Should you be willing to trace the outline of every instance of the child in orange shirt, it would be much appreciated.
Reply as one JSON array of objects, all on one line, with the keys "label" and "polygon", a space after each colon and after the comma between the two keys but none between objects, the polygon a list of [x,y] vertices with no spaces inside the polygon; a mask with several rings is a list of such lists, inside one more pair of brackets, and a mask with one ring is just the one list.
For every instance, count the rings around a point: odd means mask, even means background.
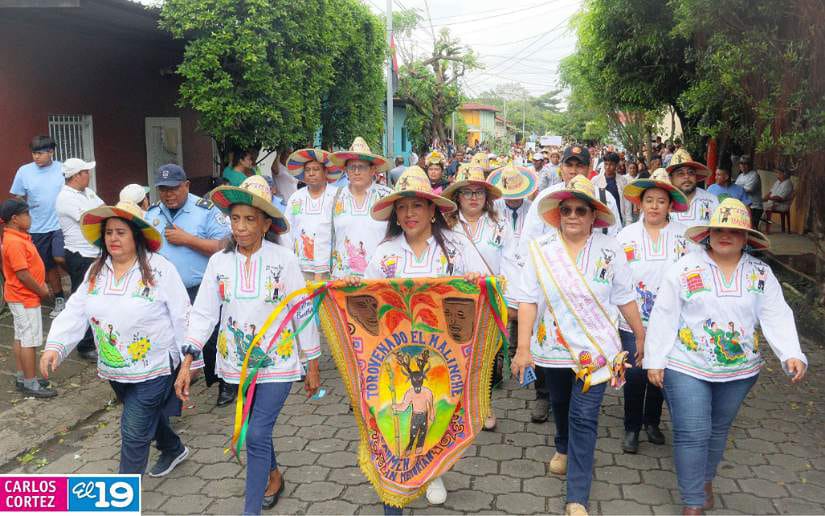
[{"label": "child in orange shirt", "polygon": [[15,198],[4,201],[0,207],[0,218],[5,225],[2,249],[2,265],[5,278],[5,289],[4,296],[12,313],[15,336],[13,349],[17,368],[16,387],[26,395],[41,398],[50,398],[56,396],[56,392],[48,386],[48,382],[36,379],[36,348],[43,344],[43,334],[41,312],[41,299],[48,299],[52,295],[45,282],[45,267],[28,231],[31,226],[31,219],[28,204]]}]

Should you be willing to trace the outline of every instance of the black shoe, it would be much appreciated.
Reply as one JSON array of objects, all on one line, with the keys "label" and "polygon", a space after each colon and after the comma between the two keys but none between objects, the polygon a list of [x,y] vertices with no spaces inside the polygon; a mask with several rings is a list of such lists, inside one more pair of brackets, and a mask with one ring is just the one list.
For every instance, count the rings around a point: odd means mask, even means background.
[{"label": "black shoe", "polygon": [[266,494],[263,498],[262,503],[262,508],[267,510],[271,509],[276,505],[278,501],[280,496],[284,490],[285,486],[285,481],[282,475],[280,488],[273,494],[268,496]]},{"label": "black shoe", "polygon": [[544,398],[540,398],[535,400],[534,407],[531,416],[531,421],[535,423],[543,423],[547,421],[549,416],[549,401]]},{"label": "black shoe", "polygon": [[238,387],[237,385],[230,384],[223,382],[219,382],[219,391],[217,400],[216,404],[218,407],[227,405],[233,402],[236,398]]},{"label": "black shoe", "polygon": [[163,477],[170,473],[175,467],[186,459],[190,452],[189,448],[184,446],[184,450],[175,456],[168,454],[161,454],[154,466],[150,470],[149,475],[152,477]]},{"label": "black shoe", "polygon": [[[17,390],[22,391],[23,389],[24,384],[22,379],[20,378],[15,378],[15,385]],[[41,388],[46,388],[50,386],[50,384],[49,380],[43,379],[38,379],[38,382]]]},{"label": "black shoe", "polygon": [[624,439],[622,444],[622,448],[625,453],[635,454],[638,452],[639,444],[639,433],[632,431],[626,431]]},{"label": "black shoe", "polygon": [[98,362],[98,354],[96,350],[92,349],[87,351],[77,351],[80,357],[91,362]]},{"label": "black shoe", "polygon": [[665,444],[665,437],[661,431],[658,426],[649,425],[649,426],[644,427],[647,435],[648,441],[652,443],[652,444],[661,445]]},{"label": "black shoe", "polygon": [[21,385],[20,391],[26,396],[29,396],[37,398],[42,399],[52,398],[57,396],[57,392],[53,389],[47,386],[43,386],[38,383],[38,387],[35,389],[28,388],[25,384]]}]

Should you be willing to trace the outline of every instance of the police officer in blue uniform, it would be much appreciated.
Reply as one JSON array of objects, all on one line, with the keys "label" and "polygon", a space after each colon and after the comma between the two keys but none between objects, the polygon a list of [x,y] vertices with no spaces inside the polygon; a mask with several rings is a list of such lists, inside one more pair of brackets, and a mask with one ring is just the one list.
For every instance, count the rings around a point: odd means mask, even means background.
[{"label": "police officer in blue uniform", "polygon": [[[176,164],[165,164],[156,171],[154,184],[160,201],[152,205],[146,213],[146,218],[160,233],[164,241],[159,253],[172,262],[180,274],[189,295],[190,301],[194,301],[210,256],[222,249],[231,229],[225,217],[212,203],[189,192],[190,183],[184,170]],[[207,386],[219,381],[218,406],[226,405],[235,399],[237,387],[222,382],[214,373],[217,336],[217,330],[203,348]]]}]

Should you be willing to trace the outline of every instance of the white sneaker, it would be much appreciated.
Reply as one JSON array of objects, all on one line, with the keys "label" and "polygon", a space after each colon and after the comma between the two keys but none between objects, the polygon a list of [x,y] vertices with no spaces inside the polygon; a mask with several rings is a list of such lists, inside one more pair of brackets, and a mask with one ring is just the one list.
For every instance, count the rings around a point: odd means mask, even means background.
[{"label": "white sneaker", "polygon": [[54,301],[54,307],[48,316],[52,319],[56,318],[59,314],[65,307],[65,302],[64,298],[60,297],[56,297]]},{"label": "white sneaker", "polygon": [[426,493],[426,498],[431,505],[442,505],[447,500],[447,492],[442,479],[439,476],[428,485]]}]

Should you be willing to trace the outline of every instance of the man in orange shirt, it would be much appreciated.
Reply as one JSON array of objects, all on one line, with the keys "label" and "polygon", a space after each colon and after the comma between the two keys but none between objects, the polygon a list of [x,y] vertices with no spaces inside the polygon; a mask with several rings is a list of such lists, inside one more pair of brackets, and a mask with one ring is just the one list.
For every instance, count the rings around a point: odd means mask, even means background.
[{"label": "man in orange shirt", "polygon": [[0,218],[5,225],[2,249],[2,265],[5,278],[5,297],[13,317],[15,339],[13,348],[17,367],[16,385],[25,395],[40,398],[50,398],[56,396],[56,392],[48,386],[48,382],[38,380],[35,375],[36,349],[43,344],[43,335],[41,309],[41,299],[51,298],[51,292],[45,282],[45,267],[28,231],[31,226],[31,218],[28,205],[23,201],[13,198],[5,201],[0,206]]}]

